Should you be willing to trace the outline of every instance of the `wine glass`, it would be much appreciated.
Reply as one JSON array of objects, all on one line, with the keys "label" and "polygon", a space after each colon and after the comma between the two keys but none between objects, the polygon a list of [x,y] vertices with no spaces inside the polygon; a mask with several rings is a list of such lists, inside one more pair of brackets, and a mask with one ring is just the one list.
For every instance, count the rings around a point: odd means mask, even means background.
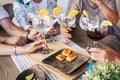
[{"label": "wine glass", "polygon": [[89,36],[87,37],[94,40],[94,47],[97,47],[98,40],[102,39],[103,38],[107,35],[108,29],[108,27],[106,26],[100,26],[99,18],[98,15],[95,16],[89,19],[88,27],[86,31],[86,35]]},{"label": "wine glass", "polygon": [[[56,15],[54,15],[51,13],[49,14],[52,19],[50,23],[52,27],[57,30],[59,29],[56,29],[58,26],[57,24],[58,20],[58,16]],[[50,35],[50,42],[52,42],[56,41],[53,35]]]},{"label": "wine glass", "polygon": [[[50,26],[54,23],[52,22],[50,23],[48,18],[50,17],[45,17],[43,18],[34,18],[32,22],[33,27],[36,31],[40,32],[43,39],[45,39],[45,37],[46,33],[50,30],[52,26]],[[47,50],[45,45],[43,45],[44,47],[42,51],[41,49],[41,53],[49,53],[49,50]],[[46,16],[47,16],[47,15],[46,14]]]},{"label": "wine glass", "polygon": [[95,15],[97,16],[87,18],[83,15],[82,14],[79,22],[81,28],[86,31],[86,35],[88,36],[88,44],[86,48],[87,51],[89,51],[89,49],[91,46],[89,40],[89,38],[94,40],[94,41],[93,44],[94,42],[94,47],[97,47],[97,40],[99,40],[106,36],[108,28],[107,27],[107,26],[102,27],[104,26],[100,26],[100,23],[98,15]]},{"label": "wine glass", "polygon": [[62,11],[59,17],[58,22],[58,23],[63,26],[67,29],[70,27],[73,28],[75,27],[75,19],[76,21],[75,17],[71,18],[70,18],[66,12],[67,11],[63,11],[63,13]]}]

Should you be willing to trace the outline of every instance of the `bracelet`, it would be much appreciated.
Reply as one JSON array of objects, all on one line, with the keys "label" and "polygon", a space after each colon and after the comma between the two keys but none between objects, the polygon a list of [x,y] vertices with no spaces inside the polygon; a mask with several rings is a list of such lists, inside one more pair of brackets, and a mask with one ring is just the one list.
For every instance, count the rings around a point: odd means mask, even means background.
[{"label": "bracelet", "polygon": [[17,48],[16,44],[14,47],[13,45],[13,54],[16,55],[17,54],[16,51],[16,46]]}]

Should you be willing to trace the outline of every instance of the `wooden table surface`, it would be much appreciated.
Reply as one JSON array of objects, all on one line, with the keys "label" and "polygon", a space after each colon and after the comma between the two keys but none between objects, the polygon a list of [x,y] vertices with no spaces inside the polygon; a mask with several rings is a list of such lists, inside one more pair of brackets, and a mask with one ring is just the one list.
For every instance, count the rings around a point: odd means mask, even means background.
[{"label": "wooden table surface", "polygon": [[19,73],[19,72],[14,62],[13,61],[10,56],[0,56],[0,80],[15,80],[17,76]]},{"label": "wooden table surface", "polygon": [[[0,80],[16,80],[16,78],[18,75],[20,73],[15,64],[10,56],[0,56]],[[0,30],[0,36],[7,36],[8,35],[4,30]]]},{"label": "wooden table surface", "polygon": [[[0,56],[0,80],[15,80],[17,76],[19,73],[19,72],[15,64],[11,58],[10,56]],[[71,40],[75,42],[77,44],[84,48],[86,46],[87,42],[87,36],[86,38],[85,33],[86,32],[82,31],[79,27],[77,28],[72,31],[72,36],[73,34],[72,38],[73,37]],[[1,30],[0,32],[0,36],[3,32],[1,34]]]}]

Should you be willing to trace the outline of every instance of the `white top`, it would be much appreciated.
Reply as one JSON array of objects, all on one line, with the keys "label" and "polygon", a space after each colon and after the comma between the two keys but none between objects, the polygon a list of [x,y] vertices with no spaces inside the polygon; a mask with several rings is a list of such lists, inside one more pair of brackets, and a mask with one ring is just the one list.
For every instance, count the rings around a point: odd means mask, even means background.
[{"label": "white top", "polygon": [[7,12],[2,6],[0,3],[0,20],[5,19],[3,18],[9,17],[8,13]]}]

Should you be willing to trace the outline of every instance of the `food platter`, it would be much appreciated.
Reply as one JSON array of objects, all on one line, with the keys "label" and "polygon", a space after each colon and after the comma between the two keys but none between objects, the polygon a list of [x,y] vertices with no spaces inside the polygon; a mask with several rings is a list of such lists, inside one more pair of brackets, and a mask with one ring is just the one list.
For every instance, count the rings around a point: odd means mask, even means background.
[{"label": "food platter", "polygon": [[61,61],[56,58],[56,56],[62,53],[64,49],[64,48],[58,51],[52,55],[51,55],[48,57],[42,60],[42,63],[44,63],[55,68],[59,70],[65,74],[67,74],[67,75],[72,73],[77,69],[83,65],[83,64],[89,60],[90,59],[86,56],[81,54],[74,51],[71,51],[71,53],[75,55],[76,57],[77,55],[76,59],[75,59],[71,62],[65,60]]}]

